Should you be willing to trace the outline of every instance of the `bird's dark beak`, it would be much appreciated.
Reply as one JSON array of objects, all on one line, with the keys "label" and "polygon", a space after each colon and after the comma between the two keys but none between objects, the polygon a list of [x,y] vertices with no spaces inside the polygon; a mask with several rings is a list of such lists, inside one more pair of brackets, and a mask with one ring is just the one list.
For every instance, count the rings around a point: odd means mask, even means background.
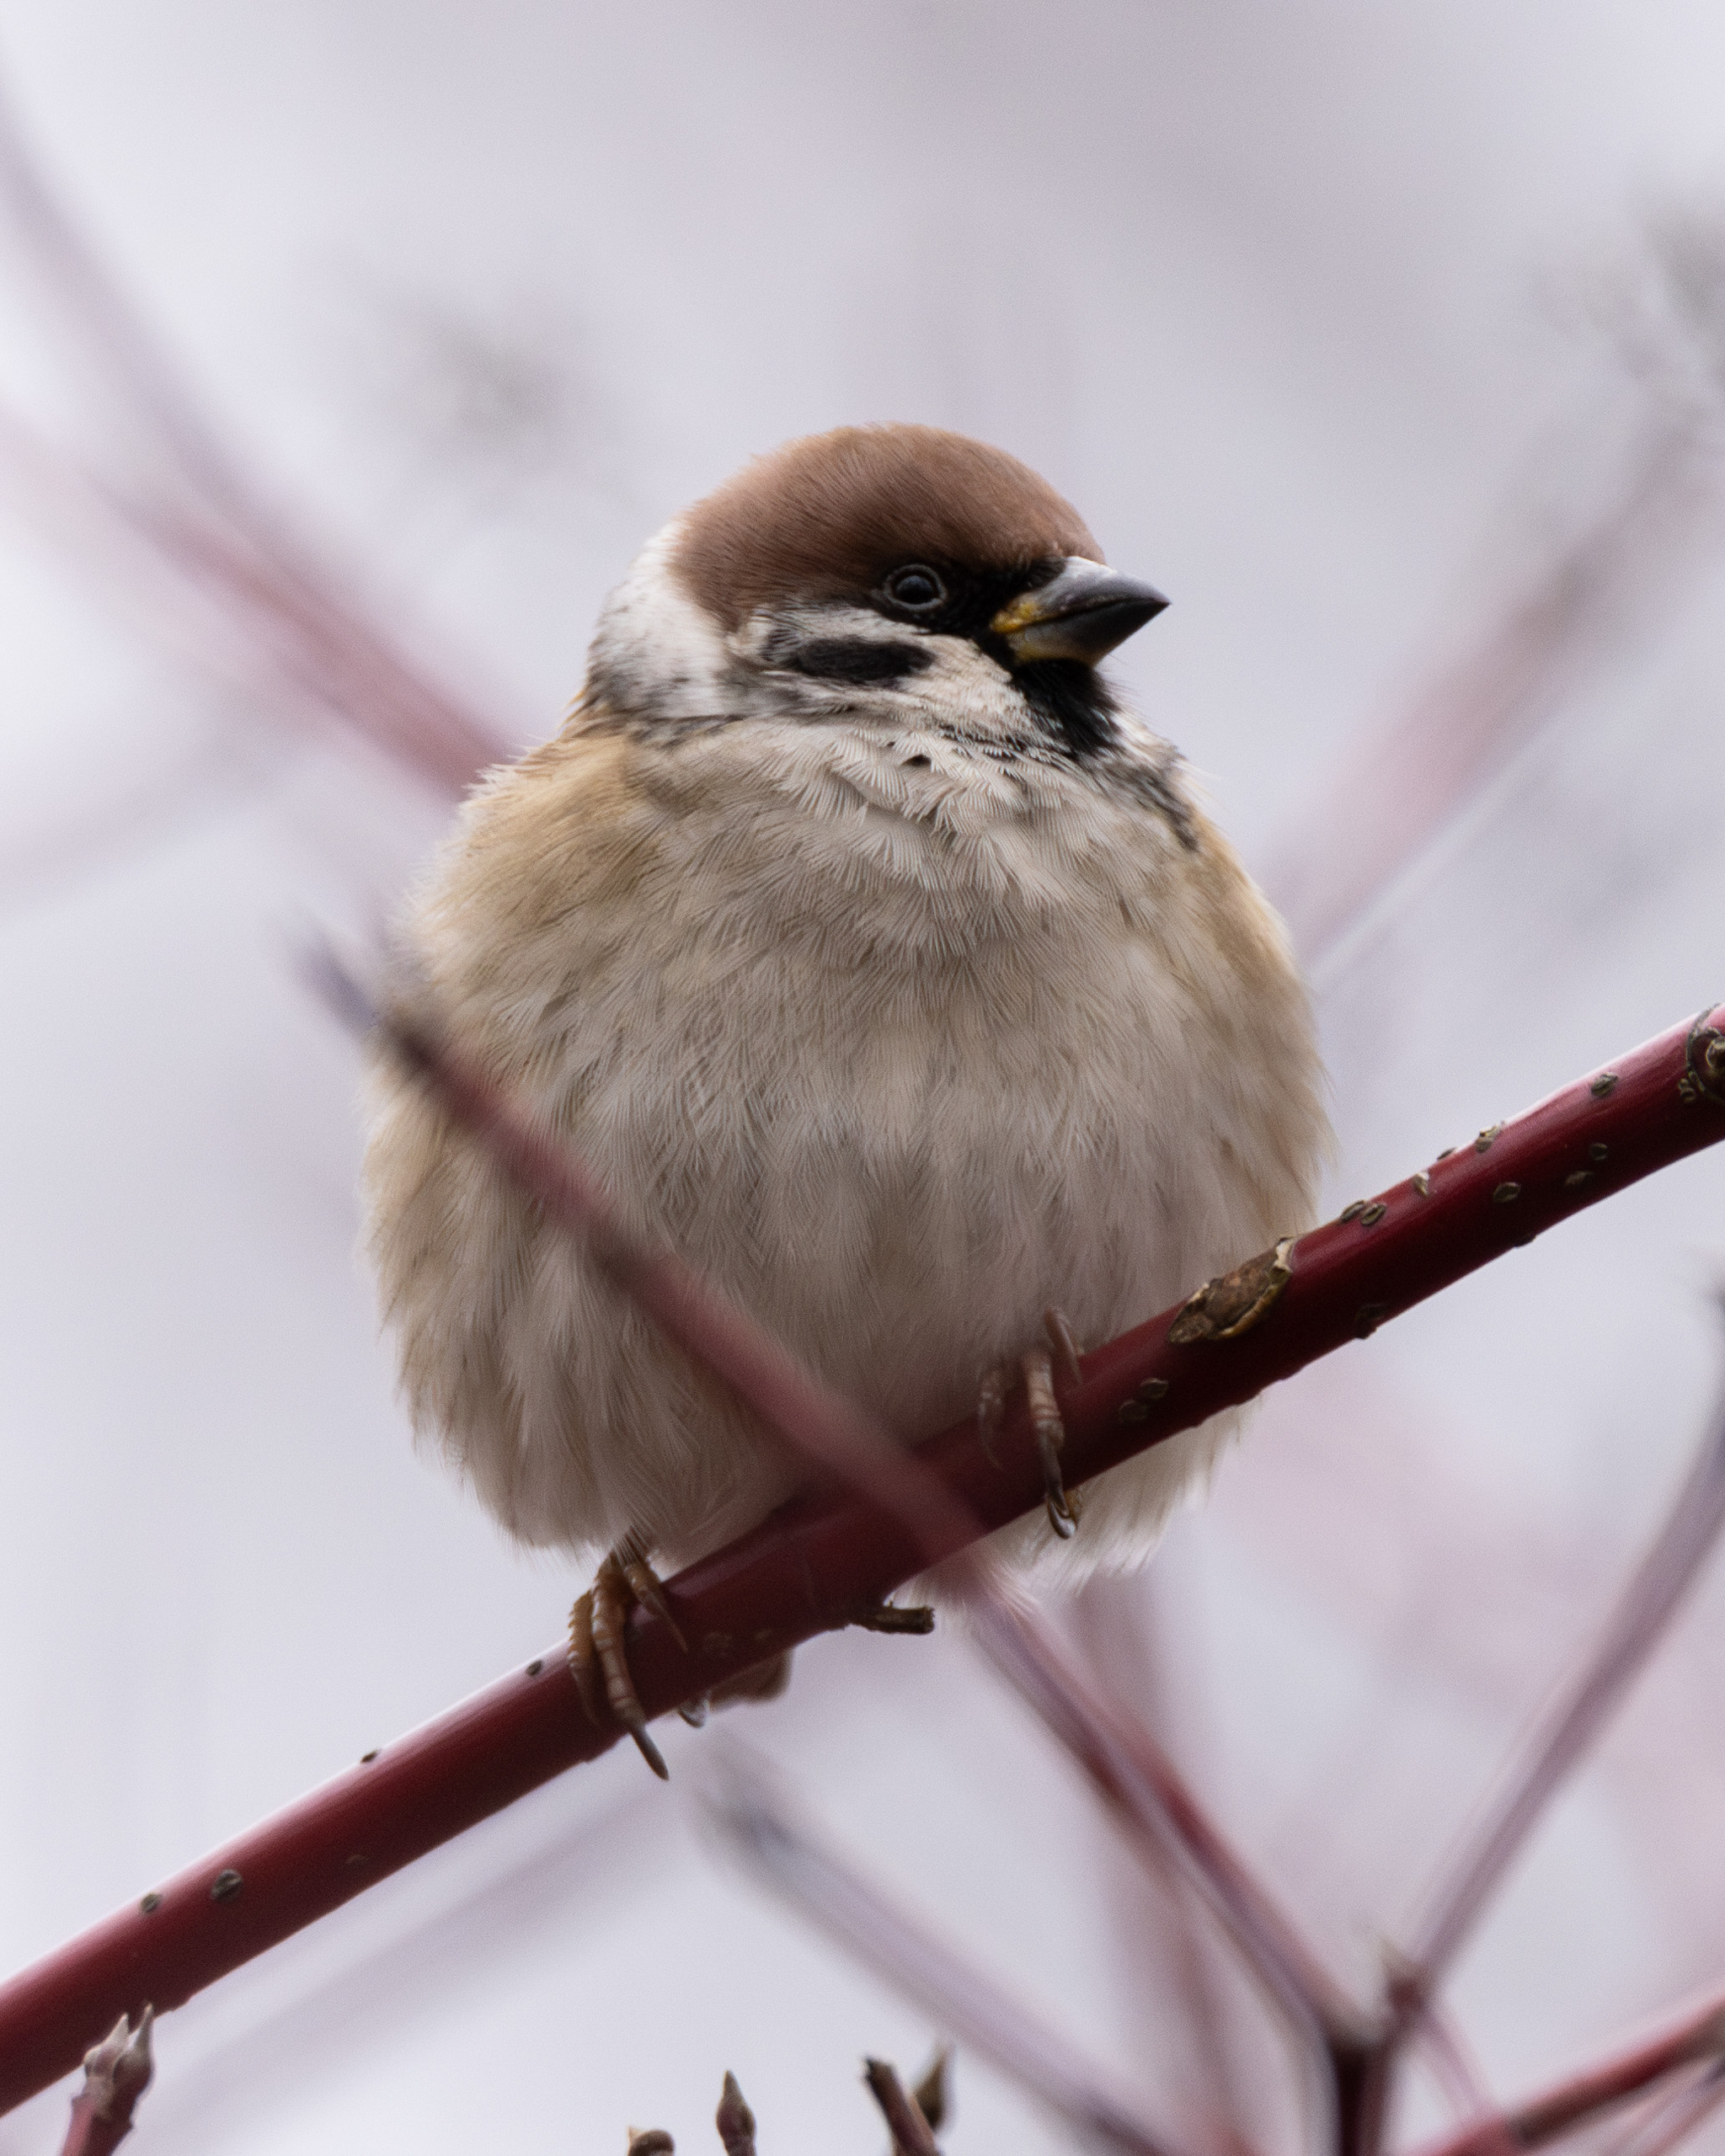
[{"label": "bird's dark beak", "polygon": [[1015,660],[1075,659],[1094,664],[1167,606],[1167,599],[1147,584],[1118,574],[1101,564],[1080,557],[1066,558],[1055,577],[1015,598],[992,618],[990,629],[1006,642]]}]

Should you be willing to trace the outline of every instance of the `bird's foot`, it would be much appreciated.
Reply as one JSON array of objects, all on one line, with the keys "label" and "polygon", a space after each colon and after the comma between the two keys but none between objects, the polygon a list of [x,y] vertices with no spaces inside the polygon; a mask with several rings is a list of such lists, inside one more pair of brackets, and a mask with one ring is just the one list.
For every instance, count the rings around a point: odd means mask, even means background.
[{"label": "bird's foot", "polygon": [[630,1534],[602,1561],[591,1588],[575,1603],[569,1617],[568,1662],[590,1721],[603,1728],[606,1720],[600,1698],[601,1689],[611,1718],[626,1728],[648,1764],[661,1779],[669,1780],[668,1768],[650,1735],[627,1657],[627,1623],[630,1610],[638,1604],[662,1620],[685,1652],[687,1646],[638,1537]]},{"label": "bird's foot", "polygon": [[1079,1345],[1065,1313],[1052,1306],[1043,1314],[1047,1345],[1027,1352],[1014,1363],[997,1365],[985,1374],[979,1389],[976,1411],[979,1437],[990,1461],[997,1464],[994,1442],[1003,1423],[1007,1401],[1017,1385],[1022,1381],[1041,1460],[1046,1508],[1050,1529],[1060,1540],[1070,1539],[1076,1531],[1080,1508],[1077,1497],[1065,1489],[1060,1461],[1065,1432],[1055,1389],[1055,1368],[1075,1385],[1079,1380]]}]

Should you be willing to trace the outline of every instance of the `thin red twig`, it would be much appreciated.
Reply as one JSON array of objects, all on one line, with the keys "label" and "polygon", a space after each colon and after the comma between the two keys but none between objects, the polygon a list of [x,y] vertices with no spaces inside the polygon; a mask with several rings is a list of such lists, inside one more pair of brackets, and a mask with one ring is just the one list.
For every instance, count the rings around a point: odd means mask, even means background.
[{"label": "thin red twig", "polygon": [[[1249,2135],[1247,2103],[1227,1997],[1215,1956],[1214,1920],[1195,1887],[1189,1868],[1170,1845],[1154,1849],[1146,1837],[1135,1854],[1147,1898],[1109,1892],[1110,1925],[1131,1989],[1132,2022],[1141,2040],[1154,2045],[1164,2083],[1190,2092],[1194,2132],[1211,2156],[1236,2156]],[[1071,1599],[1068,1612],[1082,1657],[1111,1697],[1131,1700],[1135,1721],[1167,1748],[1177,1710],[1161,1645],[1158,1591],[1162,1575],[1154,1569],[1140,1575],[1093,1577]]]},{"label": "thin red twig", "polygon": [[1394,1987],[1405,2012],[1413,2011],[1449,1966],[1487,1899],[1561,1783],[1589,1748],[1658,1645],[1725,1527],[1725,1400],[1722,1400],[1701,1448],[1662,1526],[1573,1681],[1550,1707],[1499,1797],[1437,1887],[1407,1969]]},{"label": "thin red twig", "polygon": [[1725,1989],[1709,1994],[1655,2033],[1568,2078],[1536,2096],[1489,2118],[1472,2121],[1449,2137],[1424,2144],[1417,2156],[1498,2156],[1505,2140],[1522,2150],[1533,2151],[1594,2121],[1685,2069],[1704,2060],[1725,2061]]},{"label": "thin red twig", "polygon": [[1285,2019],[1310,2041],[1354,2032],[1360,2018],[1274,1898],[1207,1817],[1168,1757],[1141,1726],[1092,1689],[1041,1628],[1016,1623],[986,1626],[980,1636],[991,1661],[1083,1770],[1132,1842],[1148,1844],[1154,1862],[1171,1854],[1179,1862]]},{"label": "thin red twig", "polygon": [[1627,2136],[1612,2156],[1666,2156],[1699,2130],[1725,2100],[1725,2067],[1714,2066],[1689,2087],[1674,2091],[1668,2100],[1656,2106],[1654,2116]]},{"label": "thin red twig", "polygon": [[[1063,1397],[1068,1473],[1074,1485],[1256,1393],[1601,1198],[1725,1137],[1725,1011],[1670,1031],[1544,1101],[1492,1135],[1422,1171],[1429,1195],[1410,1181],[1387,1190],[1367,1213],[1317,1229],[1294,1246],[1287,1288],[1261,1324],[1229,1342],[1171,1344],[1172,1310],[1083,1358],[1081,1384]],[[593,1726],[550,1656],[511,1675],[227,1846],[0,1987],[0,2111],[60,2078],[120,2011],[152,1999],[164,2010],[574,1763],[607,1750],[619,1732]],[[669,1582],[668,1595],[692,1652],[682,1654],[666,1626],[638,1611],[631,1622],[630,1661],[649,1716],[661,1715],[772,1653],[844,1623],[926,1567],[921,1542],[892,1507],[825,1491],[808,1493]],[[1010,1415],[992,1465],[968,1419],[918,1447],[916,1455],[985,1529],[1001,1525],[1043,1502],[1036,1442],[1020,1406]]]},{"label": "thin red twig", "polygon": [[1454,2116],[1463,2118],[1473,2117],[1492,2109],[1486,2082],[1459,2028],[1443,2008],[1434,2001],[1429,2003],[1413,2036],[1434,2077],[1450,2103]]},{"label": "thin red twig", "polygon": [[[1504,1789],[1435,1888],[1416,1952],[1397,1956],[1386,1977],[1380,2024],[1343,2099],[1342,2140],[1346,2156],[1376,2156],[1387,2119],[1392,2080],[1406,2043],[1421,2031],[1440,1979],[1485,1903],[1562,1784],[1584,1755],[1656,1647],[1725,1525],[1725,1396],[1722,1396],[1698,1455],[1654,1540],[1632,1576],[1595,1646],[1537,1724]],[[1480,2129],[1496,2144],[1503,2142],[1503,2122],[1493,2119]]]},{"label": "thin red twig", "polygon": [[[1645,1655],[1725,1518],[1725,1468],[1700,1476],[1626,1601],[1618,1630],[1495,1832],[1439,1903],[1446,1915],[1418,1961],[1423,1988],[1402,1983],[1390,2031],[1376,2041],[1260,1883],[1209,1823],[1162,1751],[1128,1716],[1092,1694],[1044,1628],[995,1593],[985,1571],[951,1555],[979,1534],[976,1516],[853,1407],[827,1392],[747,1320],[671,1258],[646,1251],[623,1234],[614,1212],[590,1183],[443,1046],[398,1019],[391,1027],[397,1048],[425,1073],[443,1100],[542,1204],[583,1235],[591,1256],[678,1343],[726,1380],[792,1449],[896,1515],[915,1537],[922,1559],[961,1565],[980,1638],[991,1662],[1076,1761],[1133,1837],[1147,1837],[1157,1858],[1172,1841],[1287,2024],[1316,2057],[1327,2061],[1338,2112],[1347,2106],[1358,2062],[1373,2057],[1371,2082],[1382,2088],[1392,2055],[1455,1940],[1544,1803],[1557,1778],[1573,1762]],[[1705,1049],[1691,1038],[1690,1086],[1712,1071],[1725,1043],[1708,1030]],[[1493,1203],[1519,1203],[1519,1185],[1498,1183]],[[1476,1152],[1490,1152],[1497,1134],[1482,1134]]]}]

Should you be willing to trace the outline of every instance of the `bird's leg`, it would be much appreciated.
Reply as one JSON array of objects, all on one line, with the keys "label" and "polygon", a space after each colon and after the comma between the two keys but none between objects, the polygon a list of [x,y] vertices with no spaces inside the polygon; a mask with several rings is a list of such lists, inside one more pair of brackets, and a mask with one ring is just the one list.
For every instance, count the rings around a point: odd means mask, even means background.
[{"label": "bird's leg", "polygon": [[590,1721],[602,1727],[606,1720],[600,1704],[601,1685],[612,1718],[628,1730],[649,1766],[662,1779],[670,1779],[663,1758],[647,1731],[646,1719],[627,1658],[627,1622],[630,1609],[638,1603],[663,1621],[686,1653],[687,1644],[672,1614],[639,1537],[631,1533],[602,1561],[591,1588],[575,1603],[569,1617],[568,1663]]},{"label": "bird's leg", "polygon": [[1065,1492],[1060,1460],[1065,1433],[1054,1390],[1051,1357],[1046,1348],[1029,1351],[1021,1359],[1028,1411],[1042,1465],[1045,1507],[1049,1526],[1057,1537],[1068,1540],[1076,1533],[1076,1521]]},{"label": "bird's leg", "polygon": [[1080,1381],[1079,1346],[1069,1321],[1060,1309],[1051,1306],[1044,1312],[1044,1328],[1049,1346],[1030,1352],[1022,1359],[1028,1405],[1043,1466],[1045,1503],[1050,1527],[1059,1539],[1071,1539],[1076,1532],[1080,1503],[1065,1491],[1060,1462],[1066,1433],[1053,1385],[1055,1364],[1071,1385]]},{"label": "bird's leg", "polygon": [[991,1464],[998,1465],[993,1442],[1003,1423],[1006,1401],[1015,1381],[1022,1379],[1043,1469],[1045,1502],[1050,1529],[1060,1539],[1070,1539],[1076,1532],[1080,1506],[1065,1491],[1060,1462],[1065,1434],[1053,1382],[1056,1367],[1074,1385],[1079,1380],[1079,1346],[1068,1319],[1059,1309],[1051,1307],[1043,1314],[1047,1344],[1024,1353],[1016,1364],[997,1364],[985,1375],[979,1390],[976,1410],[979,1438]]}]

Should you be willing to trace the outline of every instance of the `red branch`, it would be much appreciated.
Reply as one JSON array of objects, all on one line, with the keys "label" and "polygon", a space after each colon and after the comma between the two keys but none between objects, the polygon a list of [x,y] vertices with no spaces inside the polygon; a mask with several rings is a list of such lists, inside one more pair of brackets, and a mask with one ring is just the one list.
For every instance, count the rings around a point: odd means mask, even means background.
[{"label": "red branch", "polygon": [[[1383,1193],[1374,1204],[1300,1239],[1285,1291],[1260,1324],[1233,1341],[1171,1344],[1172,1310],[1084,1358],[1081,1383],[1065,1397],[1067,1476],[1075,1485],[1286,1377],[1614,1192],[1725,1138],[1725,1007],[1673,1029]],[[554,1650],[337,1778],[0,1987],[0,2110],[8,2109],[72,2069],[91,2039],[125,2009],[167,2009],[570,1766],[606,1751],[620,1733],[588,1723]],[[668,1594],[693,1651],[684,1656],[665,1625],[638,1611],[632,1621],[631,1661],[648,1714],[657,1716],[771,1655],[845,1623],[923,1568],[916,1538],[895,1508],[829,1492],[806,1494],[670,1582]],[[917,1455],[985,1529],[1000,1526],[1043,1502],[1038,1451],[1021,1405],[1011,1415],[991,1467],[968,1420],[921,1445]]]}]

